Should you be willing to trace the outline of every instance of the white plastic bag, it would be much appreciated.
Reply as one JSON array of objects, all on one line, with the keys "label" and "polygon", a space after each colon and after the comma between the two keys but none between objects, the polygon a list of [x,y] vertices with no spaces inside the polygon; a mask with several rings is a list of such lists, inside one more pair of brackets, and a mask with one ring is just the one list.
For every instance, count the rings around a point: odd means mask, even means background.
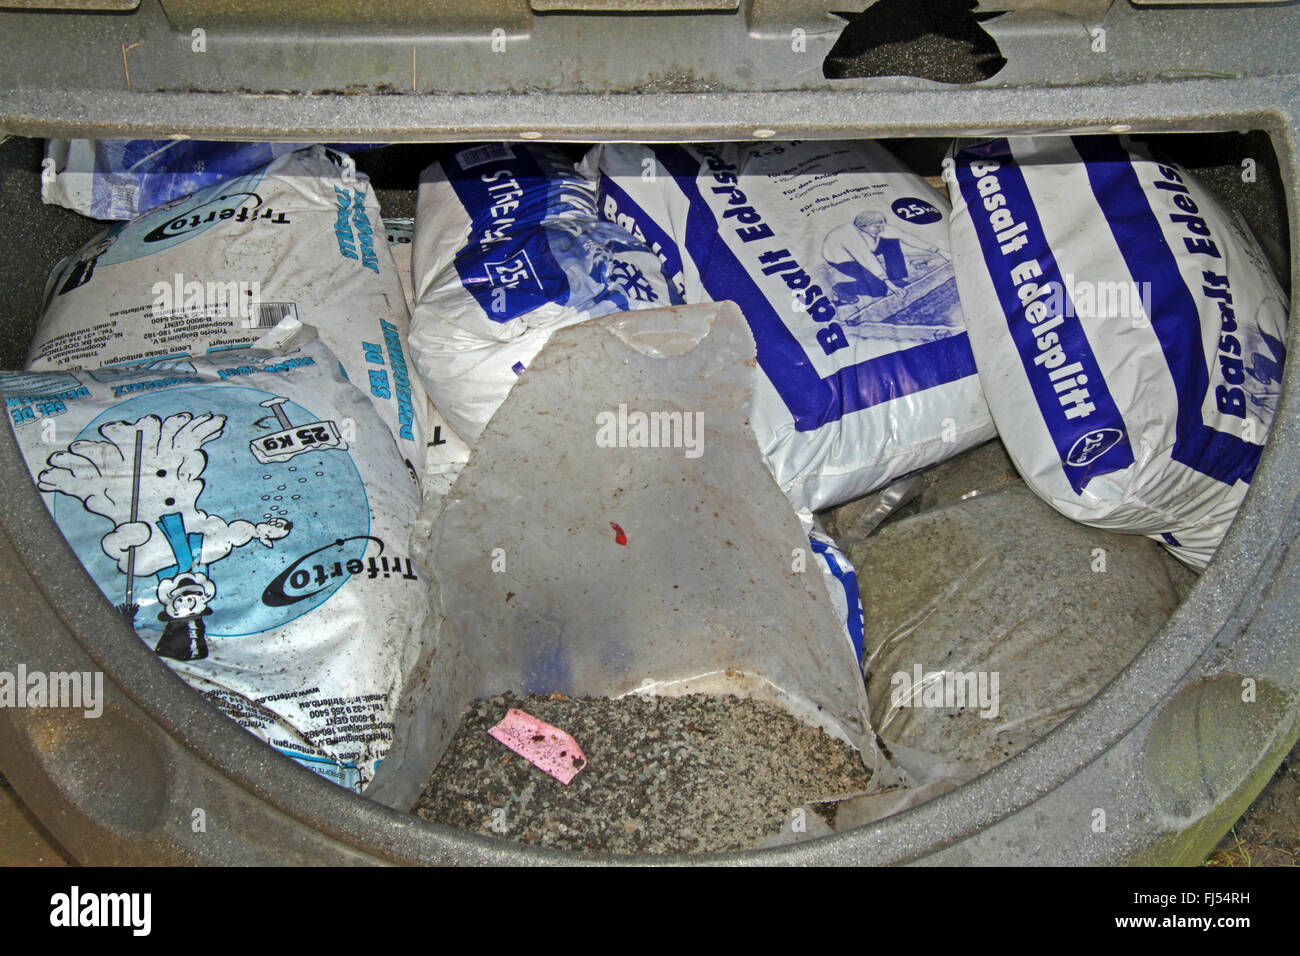
[{"label": "white plastic bag", "polygon": [[522,372],[555,330],[616,311],[669,305],[681,300],[672,294],[655,255],[625,231],[596,217],[594,191],[561,152],[552,147],[488,142],[448,154],[423,172],[419,189],[412,267],[415,298],[410,342],[413,358],[437,408],[460,436],[472,444]]},{"label": "white plastic bag", "polygon": [[268,335],[265,346],[283,341],[283,349],[249,348],[131,367],[65,372],[0,372],[0,386],[22,453],[52,516],[92,579],[174,671],[232,719],[282,752],[345,787],[361,790],[388,749],[400,692],[422,650],[427,584],[413,566],[408,548],[420,494],[385,425],[362,393],[338,375],[338,361],[308,329],[290,320]]},{"label": "white plastic bag", "polygon": [[[448,491],[469,457],[469,447],[445,421],[430,399],[426,414],[426,453],[423,486],[426,497],[436,500]],[[406,218],[384,219],[385,229],[399,280],[410,308],[415,307],[411,271],[411,252],[414,234],[414,220]]]},{"label": "white plastic bag", "polygon": [[[183,138],[163,140],[124,140],[48,139],[42,167],[41,199],[47,204],[60,205],[95,219],[130,220],[163,204],[269,163],[275,157],[311,145],[275,142],[219,142]],[[367,145],[353,144],[341,147],[346,152],[373,148]]]},{"label": "white plastic bag", "polygon": [[[431,662],[398,718],[392,759],[381,768],[371,796],[392,806],[408,808],[424,788],[469,701],[503,692],[590,695],[724,693],[766,700],[852,744],[873,773],[872,788],[885,789],[903,780],[878,747],[866,713],[867,699],[857,654],[843,638],[836,589],[826,587],[802,528],[763,463],[744,410],[755,379],[753,338],[734,304],[720,304],[616,314],[556,332],[481,435],[473,457],[435,517],[415,532],[413,548],[430,573],[430,627],[438,633]],[[601,424],[622,409],[630,415],[661,413],[695,421],[692,442],[653,444],[593,440]],[[536,409],[549,410],[540,428]]]},{"label": "white plastic bag", "polygon": [[47,288],[45,307],[29,355],[28,369],[51,370],[146,362],[250,344],[287,315],[314,326],[341,363],[349,379],[368,394],[398,441],[402,454],[417,475],[423,470],[426,396],[404,353],[409,316],[372,190],[349,156],[319,146],[281,155],[266,166],[164,205],[129,223],[116,223],[56,268]]},{"label": "white plastic bag", "polygon": [[597,180],[601,213],[646,241],[662,258],[665,270],[688,303],[729,299],[739,304],[756,338],[761,377],[751,405],[751,419],[776,480],[797,508],[815,510],[841,503],[991,438],[994,433],[966,338],[948,248],[946,201],[879,146],[864,142],[803,142],[762,145],[688,146],[598,145],[580,167]]},{"label": "white plastic bag", "polygon": [[409,218],[385,218],[383,222],[386,236],[393,259],[396,273],[407,302],[408,309],[414,309],[414,296],[411,269],[411,254],[414,235],[414,220]]},{"label": "white plastic bag", "polygon": [[1068,517],[1102,528],[1151,535],[1197,569],[1205,567],[1229,526],[1248,487],[1278,404],[1287,317],[1287,303],[1252,235],[1188,174],[1122,138],[1108,137],[999,138],[956,151],[952,235],[960,289],[981,380],[1008,453],[1031,488]]}]

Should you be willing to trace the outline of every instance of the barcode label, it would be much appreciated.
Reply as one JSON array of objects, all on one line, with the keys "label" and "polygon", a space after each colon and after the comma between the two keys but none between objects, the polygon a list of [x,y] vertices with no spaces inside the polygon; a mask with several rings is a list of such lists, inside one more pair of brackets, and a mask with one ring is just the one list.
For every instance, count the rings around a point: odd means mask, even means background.
[{"label": "barcode label", "polygon": [[515,155],[509,144],[501,143],[489,143],[459,151],[454,157],[458,165],[465,170],[488,163],[511,160],[515,159]]},{"label": "barcode label", "polygon": [[250,319],[251,328],[266,329],[275,327],[279,322],[288,317],[297,318],[296,306],[295,302],[270,302],[256,304],[254,311]]},{"label": "barcode label", "polygon": [[114,219],[134,219],[138,213],[138,186],[130,183],[113,183],[111,187],[109,203],[109,216]]}]

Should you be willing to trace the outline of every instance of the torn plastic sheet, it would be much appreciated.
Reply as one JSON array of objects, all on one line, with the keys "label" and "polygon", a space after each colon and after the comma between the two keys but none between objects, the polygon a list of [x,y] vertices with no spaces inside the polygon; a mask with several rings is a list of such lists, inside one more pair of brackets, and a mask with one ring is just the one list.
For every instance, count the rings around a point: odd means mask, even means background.
[{"label": "torn plastic sheet", "polygon": [[[617,314],[557,331],[492,419],[433,523],[417,525],[413,549],[429,570],[436,649],[396,724],[394,747],[367,794],[393,807],[410,808],[445,751],[467,703],[504,692],[617,697],[633,693],[720,693],[766,700],[859,749],[877,788],[897,786],[902,779],[876,746],[858,662],[842,632],[798,519],[765,465],[745,412],[755,377],[754,341],[738,308],[724,303]],[[654,448],[600,429],[621,412],[630,422],[653,412],[682,425]],[[629,544],[618,545],[609,522],[622,526]],[[698,429],[687,443],[686,422]]]}]

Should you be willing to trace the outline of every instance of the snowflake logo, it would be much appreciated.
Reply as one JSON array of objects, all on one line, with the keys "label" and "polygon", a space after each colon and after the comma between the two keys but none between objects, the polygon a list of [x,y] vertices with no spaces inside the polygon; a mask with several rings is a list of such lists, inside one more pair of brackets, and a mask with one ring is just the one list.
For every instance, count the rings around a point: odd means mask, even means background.
[{"label": "snowflake logo", "polygon": [[631,263],[615,259],[611,264],[609,270],[609,281],[624,291],[631,298],[639,301],[652,302],[656,301],[657,297],[651,285],[640,268]]}]

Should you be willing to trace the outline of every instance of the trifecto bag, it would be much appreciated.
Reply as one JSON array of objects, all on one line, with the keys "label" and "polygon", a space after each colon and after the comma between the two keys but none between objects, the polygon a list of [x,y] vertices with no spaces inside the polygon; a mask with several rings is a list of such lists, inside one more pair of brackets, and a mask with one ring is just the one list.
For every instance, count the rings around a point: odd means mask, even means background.
[{"label": "trifecto bag", "polygon": [[288,319],[258,346],[135,366],[59,372],[0,372],[0,385],[20,450],[55,522],[94,581],[145,642],[183,679],[229,717],[286,755],[345,787],[359,791],[368,783],[393,738],[392,714],[422,648],[427,585],[412,565],[408,547],[421,496],[384,423],[364,394],[339,375],[339,362],[307,328]]},{"label": "trifecto bag", "polygon": [[410,318],[373,192],[350,157],[319,145],[279,156],[266,166],[163,205],[132,221],[115,224],[62,263],[51,276],[27,367],[31,370],[54,370],[149,362],[251,344],[286,316],[315,327],[354,384],[366,392],[393,434],[410,469],[418,475],[424,467],[426,395],[408,366],[404,347]]},{"label": "trifecto bag", "polygon": [[[49,139],[42,164],[42,199],[46,204],[59,205],[95,219],[128,221],[168,202],[265,165],[278,156],[311,145],[273,142],[227,142],[184,139],[151,140],[75,139]],[[349,144],[332,148],[355,152],[373,148],[363,144]]]}]

